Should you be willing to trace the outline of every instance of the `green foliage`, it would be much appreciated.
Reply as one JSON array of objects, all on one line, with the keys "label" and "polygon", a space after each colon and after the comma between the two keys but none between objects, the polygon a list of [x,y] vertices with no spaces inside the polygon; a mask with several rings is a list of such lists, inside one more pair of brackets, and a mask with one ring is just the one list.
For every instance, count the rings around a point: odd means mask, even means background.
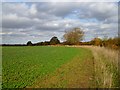
[{"label": "green foliage", "polygon": [[50,43],[51,45],[60,44],[60,42],[57,37],[52,37],[50,41]]},{"label": "green foliage", "polygon": [[43,46],[39,47],[38,46],[36,47],[27,46],[23,47],[2,47],[3,52],[2,56],[3,62],[2,60],[3,65],[2,72],[2,82],[3,80],[2,87],[5,88],[22,88],[33,84],[35,80],[39,77],[44,77],[46,75],[51,73],[58,68],[63,64],[69,61],[76,55],[80,52],[79,51],[77,48],[67,47],[47,47]]},{"label": "green foliage", "polygon": [[32,42],[30,41],[28,41],[27,44],[27,46],[32,46]]}]

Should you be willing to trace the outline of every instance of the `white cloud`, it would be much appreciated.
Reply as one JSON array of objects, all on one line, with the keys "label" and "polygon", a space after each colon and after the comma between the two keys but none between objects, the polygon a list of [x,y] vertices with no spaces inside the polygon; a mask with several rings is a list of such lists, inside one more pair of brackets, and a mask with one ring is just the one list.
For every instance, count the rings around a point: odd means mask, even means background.
[{"label": "white cloud", "polygon": [[32,4],[30,8],[30,13],[34,15],[37,13],[36,5],[34,4]]},{"label": "white cloud", "polygon": [[8,13],[16,14],[20,16],[27,16],[29,13],[29,6],[25,4],[27,3],[4,3],[3,2],[2,7],[3,14],[10,14]]},{"label": "white cloud", "polygon": [[[52,36],[56,35],[57,36],[61,39],[63,34],[65,30],[68,30],[74,27],[79,27],[83,29],[86,35],[85,36],[85,37],[87,40],[93,38],[97,32],[97,34],[100,34],[109,32],[112,33],[117,33],[117,29],[118,25],[117,24],[118,18],[118,14],[117,10],[118,8],[116,3],[103,3],[85,2],[72,3],[68,2],[67,3],[63,2],[58,3],[58,2],[53,3],[49,2],[49,3],[42,2],[40,3],[3,3],[3,16],[2,20],[3,26],[3,31],[2,33],[4,42],[6,43],[8,42],[9,44],[11,40],[12,43],[12,38],[13,40],[14,44],[16,40],[17,44],[19,40],[24,43],[28,41],[26,40],[31,40],[34,42],[46,40],[49,40]],[[8,40],[11,39],[10,41]],[[17,39],[18,37],[18,41]]]}]

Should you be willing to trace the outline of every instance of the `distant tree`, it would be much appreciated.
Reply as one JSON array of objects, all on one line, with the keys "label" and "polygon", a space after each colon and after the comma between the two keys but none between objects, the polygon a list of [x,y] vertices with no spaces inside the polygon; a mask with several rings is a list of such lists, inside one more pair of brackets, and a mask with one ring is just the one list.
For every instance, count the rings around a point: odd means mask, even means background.
[{"label": "distant tree", "polygon": [[70,45],[77,44],[82,40],[83,40],[83,38],[84,32],[79,28],[73,28],[72,30],[66,31],[65,30],[65,35],[64,33],[63,37],[66,41],[66,43]]},{"label": "distant tree", "polygon": [[98,38],[94,38],[92,41],[92,44],[98,46],[102,46],[102,39]]},{"label": "distant tree", "polygon": [[94,38],[94,39],[90,41],[91,45],[102,46],[107,47],[105,48],[116,49],[120,49],[120,38],[119,37],[115,37],[113,38],[104,38],[102,39],[98,38]]},{"label": "distant tree", "polygon": [[53,36],[55,37],[52,37],[50,41],[50,45],[60,44],[60,42],[57,37]]},{"label": "distant tree", "polygon": [[30,41],[28,41],[27,44],[27,46],[32,46],[32,42]]},{"label": "distant tree", "polygon": [[106,39],[105,46],[106,47],[114,49],[118,49],[120,45],[120,38],[116,37],[112,38],[109,38],[107,41]]}]

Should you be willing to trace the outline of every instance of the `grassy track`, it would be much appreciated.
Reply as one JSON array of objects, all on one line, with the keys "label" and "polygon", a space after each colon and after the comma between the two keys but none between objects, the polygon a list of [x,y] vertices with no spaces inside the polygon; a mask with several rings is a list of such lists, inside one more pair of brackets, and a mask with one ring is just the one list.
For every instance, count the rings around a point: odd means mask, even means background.
[{"label": "grassy track", "polygon": [[73,58],[79,55],[80,55],[80,60],[86,59],[85,58],[85,53],[90,53],[89,50],[88,50],[81,48],[80,49],[69,47],[4,47],[2,48],[3,52],[2,56],[3,62],[2,62],[3,67],[2,72],[3,84],[3,88],[20,88],[32,85],[38,78],[42,78],[49,74],[53,72],[60,67],[66,63],[70,62]]},{"label": "grassy track", "polygon": [[76,49],[80,50],[79,54],[70,61],[64,64],[59,68],[55,71],[54,72],[54,73],[46,75],[44,78],[40,78],[36,79],[36,82],[31,86],[28,87],[37,88],[91,88],[95,87],[94,78],[94,72],[93,57],[91,51],[87,49],[82,49],[78,48]]}]

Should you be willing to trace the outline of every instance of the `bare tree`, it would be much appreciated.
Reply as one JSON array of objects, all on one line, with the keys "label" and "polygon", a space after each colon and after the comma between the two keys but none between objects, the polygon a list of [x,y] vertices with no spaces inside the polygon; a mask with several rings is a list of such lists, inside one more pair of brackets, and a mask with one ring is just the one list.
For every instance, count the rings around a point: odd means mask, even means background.
[{"label": "bare tree", "polygon": [[72,30],[66,31],[65,30],[65,35],[64,33],[63,37],[66,41],[66,43],[71,45],[74,44],[78,44],[82,39],[83,41],[83,37],[84,33],[80,28],[73,28]]}]

